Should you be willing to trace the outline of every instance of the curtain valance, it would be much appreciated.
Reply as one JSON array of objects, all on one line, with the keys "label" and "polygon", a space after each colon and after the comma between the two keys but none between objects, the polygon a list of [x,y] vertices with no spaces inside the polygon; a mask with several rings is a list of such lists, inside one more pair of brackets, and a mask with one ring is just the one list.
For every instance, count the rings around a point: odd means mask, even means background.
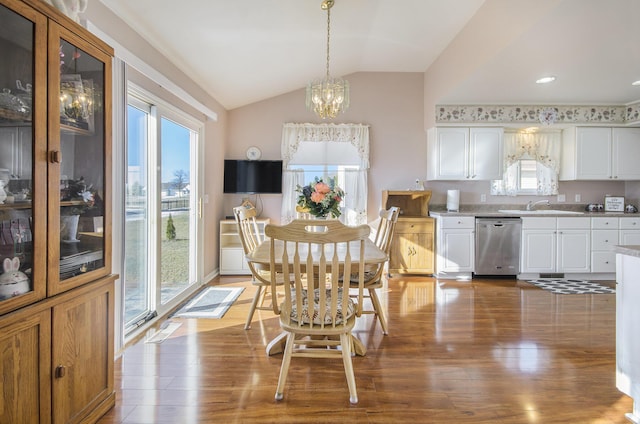
[{"label": "curtain valance", "polygon": [[282,157],[285,168],[297,150],[300,143],[304,141],[319,142],[347,142],[354,146],[358,152],[361,162],[360,167],[364,169],[369,169],[369,126],[361,124],[323,124],[301,123],[284,123],[281,148]]}]

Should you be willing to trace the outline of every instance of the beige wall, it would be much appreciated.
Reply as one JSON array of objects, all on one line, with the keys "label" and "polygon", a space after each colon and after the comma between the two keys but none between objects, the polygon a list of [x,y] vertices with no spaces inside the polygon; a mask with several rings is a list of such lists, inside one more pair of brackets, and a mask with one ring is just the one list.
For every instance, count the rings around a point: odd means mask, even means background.
[{"label": "beige wall", "polygon": [[[423,179],[426,174],[426,140],[423,128],[423,73],[357,73],[345,77],[351,85],[351,108],[332,122],[339,123],[360,123],[370,125],[370,168],[368,189],[369,221],[375,220],[381,202],[381,191],[385,189],[405,189],[411,187],[416,178]],[[230,111],[226,159],[244,158],[246,148],[252,145],[262,148],[264,159],[280,159],[282,124],[288,122],[321,122],[305,106],[305,90],[301,89],[290,93]],[[263,215],[275,221],[280,222],[281,195],[261,195],[264,205]],[[225,212],[231,215],[231,209],[241,203],[242,196],[225,194]]]}]

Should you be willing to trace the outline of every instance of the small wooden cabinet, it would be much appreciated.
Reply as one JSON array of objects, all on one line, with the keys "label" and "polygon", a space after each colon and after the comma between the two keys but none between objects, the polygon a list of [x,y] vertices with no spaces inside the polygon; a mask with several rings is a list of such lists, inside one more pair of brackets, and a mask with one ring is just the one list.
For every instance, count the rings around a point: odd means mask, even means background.
[{"label": "small wooden cabinet", "polygon": [[434,274],[434,219],[428,216],[429,211],[428,206],[432,191],[383,191],[382,207],[386,209],[393,206],[400,207],[400,213],[392,241],[389,264],[389,274]]},{"label": "small wooden cabinet", "polygon": [[[246,261],[244,252],[238,231],[237,222],[233,219],[220,220],[220,265],[219,269],[220,275],[250,275],[251,272]],[[264,231],[266,226],[271,221],[267,218],[262,219],[256,219],[259,235],[261,240],[265,239]]]},{"label": "small wooden cabinet", "polygon": [[[0,423],[95,423],[115,402],[113,375],[114,347],[114,282],[117,276],[111,274],[111,69],[113,49],[42,0],[0,0],[0,88],[4,88],[0,94],[0,261],[5,272],[0,272],[0,365],[3,377],[0,404]],[[103,221],[103,229],[82,228],[81,218],[95,218]]]}]

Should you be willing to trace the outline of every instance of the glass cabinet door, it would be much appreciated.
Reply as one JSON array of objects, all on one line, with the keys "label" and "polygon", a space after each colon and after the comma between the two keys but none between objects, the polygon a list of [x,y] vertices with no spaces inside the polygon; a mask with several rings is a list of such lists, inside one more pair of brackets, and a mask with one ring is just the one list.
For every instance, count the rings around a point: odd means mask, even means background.
[{"label": "glass cabinet door", "polygon": [[46,163],[34,161],[35,154],[45,148],[46,121],[44,120],[46,88],[46,55],[35,54],[35,46],[46,43],[46,21],[44,17],[21,3],[9,2],[10,7],[0,4],[0,103],[0,314],[4,313],[43,298],[46,292],[45,257],[46,239]]},{"label": "glass cabinet door", "polygon": [[110,230],[104,226],[109,222],[107,203],[110,197],[107,188],[111,178],[106,165],[109,144],[105,143],[110,133],[110,105],[105,102],[105,93],[110,93],[110,56],[60,27],[52,25],[49,36],[49,90],[60,94],[49,98],[49,231],[49,244],[59,249],[49,248],[49,276],[48,291],[50,295],[78,286],[109,272],[110,254],[106,248],[110,243]]}]

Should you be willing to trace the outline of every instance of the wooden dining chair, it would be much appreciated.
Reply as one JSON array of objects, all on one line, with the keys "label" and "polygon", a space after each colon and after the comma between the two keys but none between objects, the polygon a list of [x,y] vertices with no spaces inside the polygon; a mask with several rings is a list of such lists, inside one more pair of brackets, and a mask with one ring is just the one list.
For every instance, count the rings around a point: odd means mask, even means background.
[{"label": "wooden dining chair", "polygon": [[[387,262],[369,266],[365,269],[365,279],[364,286],[368,293],[366,297],[370,299],[373,309],[366,309],[361,312],[364,314],[375,314],[379,321],[384,335],[388,335],[388,325],[385,312],[376,290],[383,287],[385,269],[388,264],[388,260]],[[393,237],[400,210],[398,207],[391,207],[386,210],[382,209],[379,213],[379,224],[375,235],[374,242],[388,257],[390,252]],[[358,279],[351,275],[351,287],[356,288],[358,284]]]},{"label": "wooden dining chair", "polygon": [[[361,315],[364,289],[365,253],[365,241],[370,233],[369,226],[349,227],[336,220],[320,221],[314,220],[295,220],[285,226],[267,225],[265,231],[270,239],[270,263],[272,282],[278,268],[291,271],[283,273],[285,287],[291,286],[291,290],[285,290],[284,300],[281,305],[274,304],[274,311],[279,317],[281,327],[286,334],[286,343],[275,398],[282,399],[291,359],[295,357],[327,358],[342,357],[350,396],[350,402],[354,404],[358,402],[355,379],[352,362],[352,332],[356,317]],[[360,296],[354,300],[349,295],[349,287],[340,277],[347,269],[357,279]],[[312,368],[319,371],[318,376],[321,380],[322,368]],[[272,297],[278,286],[272,284]]]},{"label": "wooden dining chair", "polygon": [[[249,262],[248,264],[252,277],[252,283],[257,289],[250,307],[244,329],[249,329],[256,309],[261,310],[272,310],[272,304],[265,305],[266,299],[271,296],[271,275],[268,268],[260,265]],[[261,238],[256,219],[257,213],[255,208],[251,207],[240,206],[233,209],[244,253],[248,254],[264,241]],[[278,278],[277,284],[282,286],[282,278]]]}]

